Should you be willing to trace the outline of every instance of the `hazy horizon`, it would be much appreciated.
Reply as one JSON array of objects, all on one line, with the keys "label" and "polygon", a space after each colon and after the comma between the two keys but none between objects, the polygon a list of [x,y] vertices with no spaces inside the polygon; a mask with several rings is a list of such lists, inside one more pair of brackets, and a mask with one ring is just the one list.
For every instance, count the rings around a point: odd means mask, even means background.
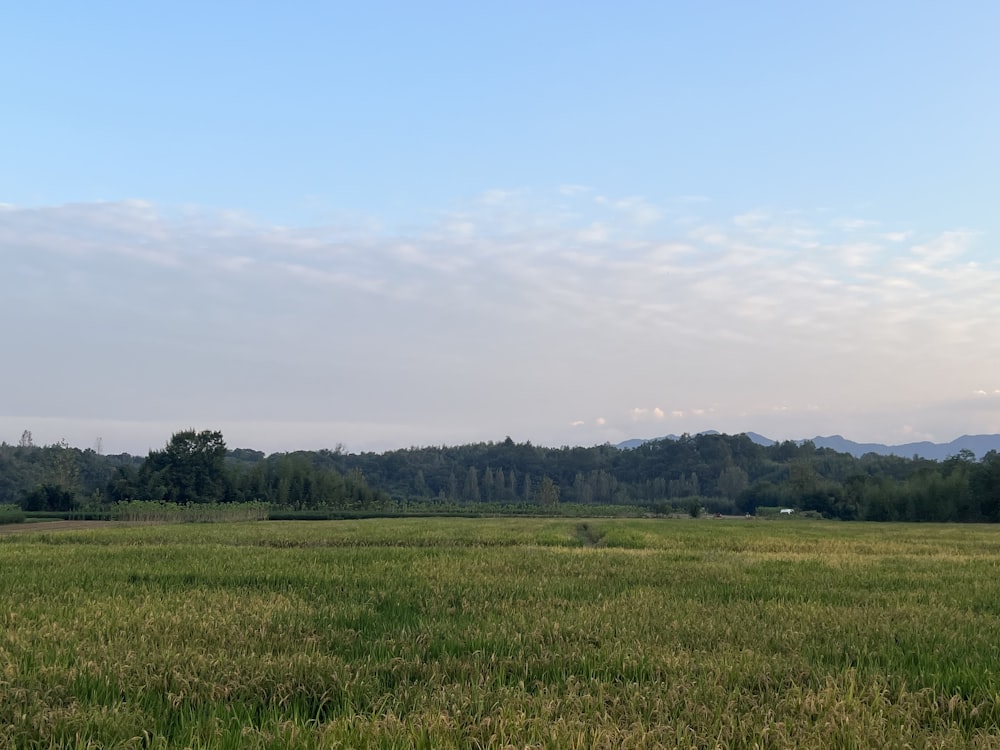
[{"label": "hazy horizon", "polygon": [[[99,426],[107,429],[92,439],[72,440],[65,436],[81,429],[80,425],[73,425],[62,420],[39,420],[42,432],[27,427],[8,436],[0,437],[0,441],[9,445],[17,445],[26,431],[30,433],[33,445],[41,447],[63,443],[82,450],[91,449],[106,455],[125,453],[136,456],[144,455],[151,450],[160,450],[167,444],[173,434],[186,430],[218,430],[222,432],[228,448],[258,450],[266,454],[298,451],[333,450],[344,450],[351,453],[370,452],[382,453],[402,449],[446,446],[450,447],[478,443],[499,443],[510,437],[519,443],[528,442],[541,447],[557,448],[578,446],[589,447],[605,444],[616,445],[634,440],[645,441],[679,437],[686,433],[666,433],[637,435],[603,443],[558,443],[533,440],[529,437],[515,438],[511,435],[479,437],[465,441],[430,441],[399,444],[374,442],[366,445],[352,445],[342,442],[328,442],[324,433],[326,426],[305,423],[288,427],[299,429],[303,439],[299,442],[278,442],[265,440],[263,444],[253,444],[241,439],[263,426],[231,425],[222,428],[218,425],[191,425],[170,427],[158,441],[151,431],[158,425],[105,422],[86,422],[87,427]],[[891,443],[872,440],[856,439],[851,436],[832,433],[777,437],[754,430],[724,431],[708,428],[690,434],[709,433],[713,432],[732,435],[752,433],[777,442],[810,440],[818,438],[840,437],[858,444],[902,445],[921,442],[948,444],[971,433],[929,441],[922,438],[906,439]],[[14,425],[11,420],[0,420],[0,427]],[[147,442],[134,436],[147,434],[151,437]],[[131,441],[135,448],[121,447]],[[235,442],[229,435],[239,436]]]}]

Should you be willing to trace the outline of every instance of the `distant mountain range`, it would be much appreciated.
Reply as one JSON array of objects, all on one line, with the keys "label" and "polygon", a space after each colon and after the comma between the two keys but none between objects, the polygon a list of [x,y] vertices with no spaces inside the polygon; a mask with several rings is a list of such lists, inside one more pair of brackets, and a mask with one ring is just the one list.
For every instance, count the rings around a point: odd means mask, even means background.
[{"label": "distant mountain range", "polygon": [[[934,443],[925,441],[894,445],[888,445],[876,443],[860,443],[849,440],[839,435],[814,437],[810,439],[818,448],[829,448],[858,457],[868,453],[883,455],[893,455],[909,458],[914,456],[935,460],[943,460],[955,455],[964,450],[970,450],[979,460],[990,450],[1000,451],[1000,433],[990,435],[965,435],[947,443]],[[778,442],[754,432],[745,433],[753,442],[763,446],[770,446]],[[640,439],[630,439],[616,445],[621,449],[631,449],[651,441]],[[664,439],[678,440],[678,435],[668,435],[661,438],[654,438],[651,440]],[[711,430],[698,434],[720,434],[716,431]],[[798,444],[806,441],[797,439]]]}]

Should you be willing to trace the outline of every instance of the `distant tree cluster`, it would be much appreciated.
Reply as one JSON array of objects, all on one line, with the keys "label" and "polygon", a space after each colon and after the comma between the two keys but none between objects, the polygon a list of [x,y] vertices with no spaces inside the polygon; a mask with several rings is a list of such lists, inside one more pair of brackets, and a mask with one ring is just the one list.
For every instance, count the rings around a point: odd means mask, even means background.
[{"label": "distant tree cluster", "polygon": [[758,507],[782,506],[847,520],[1000,522],[1000,454],[992,450],[980,460],[966,450],[944,461],[867,454],[860,458],[805,443],[786,442],[764,447],[741,435],[706,434],[653,441],[625,451],[612,446],[546,448],[510,440],[445,447],[423,447],[377,453],[349,454],[339,449],[272,454],[246,448],[228,450],[221,432],[187,430],[174,434],[163,449],[150,451],[146,457],[108,456],[59,444],[37,447],[26,430],[16,445],[0,444],[0,504],[16,504],[27,511],[67,511],[129,501],[168,502],[183,505],[256,501],[291,510],[374,509],[389,503],[445,507],[517,505],[551,509],[561,503],[630,506],[656,511],[755,513]]},{"label": "distant tree cluster", "polygon": [[703,434],[648,442],[634,449],[621,450],[612,446],[546,448],[507,440],[454,447],[422,447],[380,453],[336,454],[336,465],[343,471],[360,470],[373,486],[398,499],[453,502],[536,503],[618,504],[687,512],[694,500],[707,511],[734,514],[754,513],[759,506],[782,506],[847,520],[1000,521],[1000,455],[991,451],[979,461],[967,450],[945,461],[868,454],[860,458],[805,442],[784,442],[762,447],[744,435]]},{"label": "distant tree cluster", "polygon": [[60,444],[45,447],[0,445],[0,503],[15,503],[30,511],[70,511],[84,507],[94,509],[112,503],[135,501],[167,502],[181,505],[217,503],[262,502],[293,509],[362,509],[374,507],[389,498],[371,489],[357,469],[342,473],[332,465],[329,451],[276,454],[269,457],[258,451],[243,449],[228,451],[221,432],[189,430],[175,433],[163,449],[150,451],[146,458],[127,456],[100,456],[92,450],[83,451]]}]

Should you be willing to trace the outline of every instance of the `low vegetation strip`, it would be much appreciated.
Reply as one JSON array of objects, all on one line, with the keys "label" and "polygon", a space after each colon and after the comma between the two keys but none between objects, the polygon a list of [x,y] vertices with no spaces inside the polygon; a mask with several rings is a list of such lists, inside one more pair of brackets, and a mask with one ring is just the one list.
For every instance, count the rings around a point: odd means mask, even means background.
[{"label": "low vegetation strip", "polygon": [[308,523],[159,524],[0,536],[0,747],[207,748],[450,747],[996,747],[1000,742],[1000,579],[1000,530],[986,526],[877,525],[804,521],[784,524],[731,520],[371,519]]}]

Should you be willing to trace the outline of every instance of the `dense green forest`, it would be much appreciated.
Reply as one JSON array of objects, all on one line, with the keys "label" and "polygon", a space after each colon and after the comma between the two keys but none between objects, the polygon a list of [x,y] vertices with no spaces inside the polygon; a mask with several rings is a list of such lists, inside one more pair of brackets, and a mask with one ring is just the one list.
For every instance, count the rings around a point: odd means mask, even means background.
[{"label": "dense green forest", "polygon": [[646,511],[739,514],[780,506],[847,520],[1000,521],[1000,454],[992,451],[979,460],[967,450],[944,461],[867,454],[860,458],[792,440],[764,447],[741,435],[705,434],[658,440],[625,451],[612,446],[548,448],[507,440],[450,447],[421,447],[377,453],[347,453],[340,449],[271,454],[248,449],[228,449],[220,432],[186,430],[173,435],[164,448],[144,456],[106,455],[61,444],[32,446],[28,432],[17,445],[0,444],[0,504],[18,505],[26,511],[96,510],[113,503],[135,500],[183,504],[257,501],[292,510],[469,509],[533,508],[546,513],[563,504],[586,507],[626,506]]}]

